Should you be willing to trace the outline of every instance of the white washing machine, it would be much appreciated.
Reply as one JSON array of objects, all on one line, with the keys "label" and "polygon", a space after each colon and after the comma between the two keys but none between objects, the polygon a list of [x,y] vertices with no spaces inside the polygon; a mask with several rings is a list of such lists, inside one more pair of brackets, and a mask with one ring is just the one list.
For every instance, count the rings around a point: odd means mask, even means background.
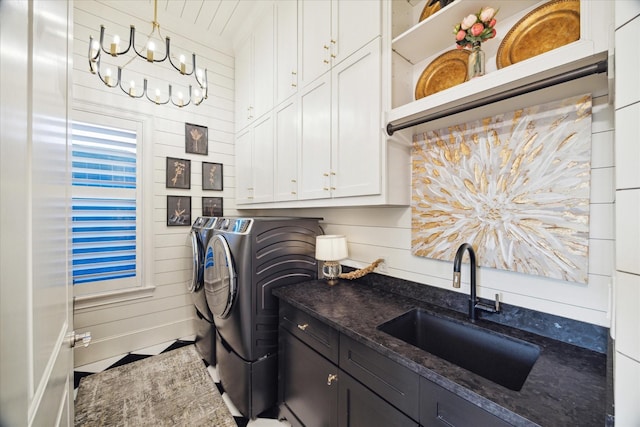
[{"label": "white washing machine", "polygon": [[278,301],[271,293],[275,287],[315,279],[317,275],[317,262],[315,258],[315,237],[322,233],[318,219],[271,217],[256,218],[219,218],[206,249],[207,257],[211,254],[211,262],[205,261],[204,284],[206,299],[216,326],[216,357],[218,374],[223,387],[238,410],[247,418],[254,419],[262,412],[275,406],[277,401]]},{"label": "white washing machine", "polygon": [[215,217],[199,217],[194,222],[190,231],[190,239],[193,255],[192,276],[187,286],[192,298],[194,304],[195,312],[197,318],[195,346],[203,359],[211,365],[215,365],[215,327],[212,314],[206,301],[203,278],[206,259],[206,249],[210,239],[213,234],[215,225],[218,219]]}]

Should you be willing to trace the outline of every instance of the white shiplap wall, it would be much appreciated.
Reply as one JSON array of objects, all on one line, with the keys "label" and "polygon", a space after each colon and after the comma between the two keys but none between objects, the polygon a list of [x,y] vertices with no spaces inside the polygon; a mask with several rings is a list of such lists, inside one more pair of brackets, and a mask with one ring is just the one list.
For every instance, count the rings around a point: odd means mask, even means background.
[{"label": "white shiplap wall", "polygon": [[614,372],[615,422],[617,426],[640,426],[640,410],[637,405],[640,400],[640,172],[638,166],[640,162],[640,77],[638,73],[640,66],[640,47],[634,40],[640,28],[640,2],[618,1],[615,8],[616,84],[615,116],[616,122],[616,287],[615,326],[614,330],[615,344]]},{"label": "white shiplap wall", "polygon": [[[223,197],[225,215],[234,214],[235,177],[234,162],[234,60],[232,47],[215,37],[199,40],[188,38],[194,33],[182,28],[172,28],[172,19],[158,15],[163,35],[171,37],[173,54],[196,52],[199,66],[208,69],[209,98],[199,106],[188,106],[182,109],[172,106],[158,106],[144,99],[131,99],[119,90],[106,88],[88,69],[87,55],[89,35],[98,38],[101,23],[107,30],[106,42],[110,42],[114,33],[127,43],[129,25],[136,25],[138,43],[145,40],[152,27],[146,18],[138,19],[127,11],[127,2],[75,1],[74,7],[73,104],[75,109],[139,122],[143,131],[144,166],[153,170],[142,171],[149,179],[144,186],[143,227],[145,234],[142,259],[150,263],[145,267],[144,285],[156,287],[149,297],[79,309],[75,311],[75,331],[90,331],[94,339],[90,347],[76,349],[75,362],[77,366],[194,333],[194,309],[186,284],[191,276],[191,251],[188,239],[189,227],[166,227],[166,195],[186,195],[192,197],[192,219],[202,214],[201,196]],[[191,189],[166,189],[165,184],[166,156],[191,160]],[[208,156],[185,153],[185,121],[208,127]],[[224,188],[222,192],[201,190],[201,165],[203,161],[224,164]],[[151,66],[141,59],[130,64],[133,71],[145,70],[145,74],[155,81],[180,82],[181,75],[163,64]],[[137,88],[141,88],[141,78],[138,74]],[[155,90],[155,84],[150,82],[150,91]],[[149,2],[149,14],[154,10]]]}]

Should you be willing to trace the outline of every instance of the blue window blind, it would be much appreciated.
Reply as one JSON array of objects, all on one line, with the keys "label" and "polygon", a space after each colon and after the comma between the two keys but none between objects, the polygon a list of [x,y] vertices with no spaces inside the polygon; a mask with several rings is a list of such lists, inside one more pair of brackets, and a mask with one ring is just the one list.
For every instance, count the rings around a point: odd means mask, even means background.
[{"label": "blue window blind", "polygon": [[74,122],[72,128],[72,270],[74,285],[95,282],[135,278],[137,274],[137,166],[136,133],[130,131]]}]

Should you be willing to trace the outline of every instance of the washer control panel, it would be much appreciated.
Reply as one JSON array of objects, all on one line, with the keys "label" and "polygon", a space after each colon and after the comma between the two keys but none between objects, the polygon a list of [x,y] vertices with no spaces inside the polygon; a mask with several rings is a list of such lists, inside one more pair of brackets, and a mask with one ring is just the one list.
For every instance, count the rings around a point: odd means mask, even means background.
[{"label": "washer control panel", "polygon": [[219,230],[236,233],[243,234],[248,232],[252,223],[252,219],[242,218],[220,218],[217,222],[215,228]]}]

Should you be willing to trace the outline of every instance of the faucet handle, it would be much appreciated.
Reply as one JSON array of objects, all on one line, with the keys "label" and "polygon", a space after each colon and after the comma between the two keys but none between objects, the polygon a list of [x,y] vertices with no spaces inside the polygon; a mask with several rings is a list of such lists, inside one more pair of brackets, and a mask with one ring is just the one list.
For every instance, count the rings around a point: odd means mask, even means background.
[{"label": "faucet handle", "polygon": [[453,275],[453,287],[456,288],[460,288],[461,286],[461,272],[454,272]]}]

